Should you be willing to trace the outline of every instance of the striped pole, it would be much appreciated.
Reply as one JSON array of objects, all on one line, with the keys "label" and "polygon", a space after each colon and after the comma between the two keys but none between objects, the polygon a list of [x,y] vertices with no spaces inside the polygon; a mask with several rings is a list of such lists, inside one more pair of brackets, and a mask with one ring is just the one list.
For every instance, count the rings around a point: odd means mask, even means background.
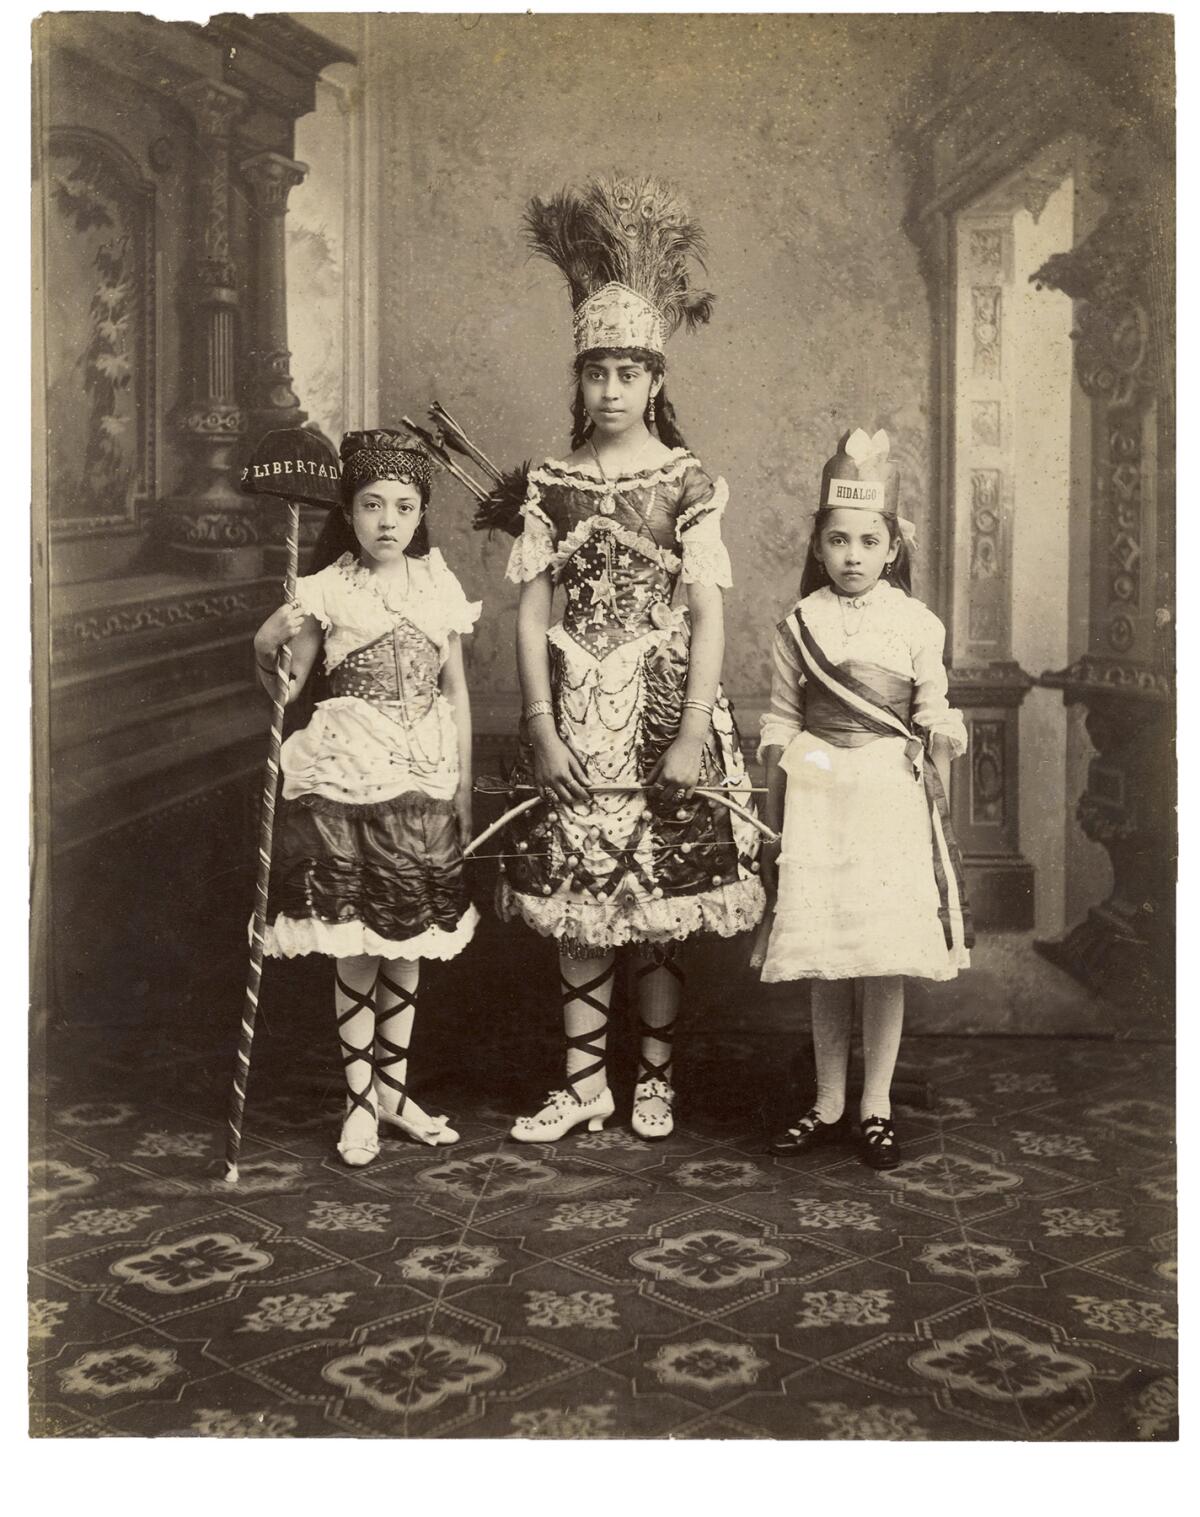
[{"label": "striped pole", "polygon": [[[263,778],[258,846],[258,860],[250,958],[229,1111],[226,1145],[226,1183],[236,1185],[251,1054],[261,982],[277,786],[284,715],[289,687],[292,652],[290,642],[281,645],[277,658],[275,687],[267,758]],[[294,600],[298,565],[299,505],[288,501],[287,563],[285,581],[286,600]]]}]

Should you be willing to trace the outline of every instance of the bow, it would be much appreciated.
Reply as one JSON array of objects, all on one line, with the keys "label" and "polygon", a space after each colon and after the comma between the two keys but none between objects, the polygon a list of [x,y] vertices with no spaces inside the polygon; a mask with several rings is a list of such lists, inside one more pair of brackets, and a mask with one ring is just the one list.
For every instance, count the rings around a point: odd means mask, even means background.
[{"label": "bow", "polygon": [[[466,846],[463,852],[464,859],[470,856],[484,843],[521,815],[537,806],[545,798],[532,786],[503,786],[503,793],[510,795],[522,791],[533,791],[526,798],[511,807]],[[732,800],[721,787],[696,787],[692,793],[706,796],[749,823],[769,842],[780,842],[780,836],[751,812]],[[641,792],[646,787],[634,785],[604,785],[588,787],[591,794],[631,794]],[[478,793],[497,794],[500,788],[481,782],[473,787]],[[763,793],[752,789],[749,793]]]}]

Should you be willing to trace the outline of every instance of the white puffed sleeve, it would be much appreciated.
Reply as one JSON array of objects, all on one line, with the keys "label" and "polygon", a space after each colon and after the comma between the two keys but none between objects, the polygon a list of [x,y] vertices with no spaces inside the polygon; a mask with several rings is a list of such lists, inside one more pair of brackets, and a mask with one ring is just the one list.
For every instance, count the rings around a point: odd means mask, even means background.
[{"label": "white puffed sleeve", "polygon": [[438,616],[447,633],[467,634],[472,631],[482,609],[482,601],[471,602],[467,598],[457,578],[447,565],[439,549],[433,548],[430,552],[430,562],[436,595]]},{"label": "white puffed sleeve", "polygon": [[551,565],[555,552],[555,536],[553,524],[540,506],[540,491],[535,483],[530,481],[526,498],[521,512],[524,523],[523,531],[514,542],[505,576],[512,582],[523,583],[533,579]]},{"label": "white puffed sleeve", "polygon": [[943,660],[945,640],[945,628],[937,616],[923,606],[915,625],[912,649],[912,660],[916,686],[913,719],[914,723],[931,735],[943,736],[949,740],[954,758],[967,751],[967,734],[961,714],[949,706],[947,675]]},{"label": "white puffed sleeve", "polygon": [[728,503],[728,486],[722,477],[714,482],[711,494],[689,506],[677,520],[676,531],[682,552],[682,581],[686,584],[714,585],[723,588],[731,588],[733,583],[730,559],[721,535],[721,519]]},{"label": "white puffed sleeve", "polygon": [[784,749],[803,728],[803,689],[805,677],[790,637],[780,627],[776,629],[772,650],[773,672],[769,707],[760,719],[760,739],[757,757],[760,763],[764,761],[765,750],[773,745]]},{"label": "white puffed sleeve", "polygon": [[296,582],[295,599],[305,613],[317,619],[326,633],[330,631],[332,623],[331,613],[327,603],[327,592],[330,588],[333,574],[336,570],[336,565],[331,565],[315,574],[299,577]]}]

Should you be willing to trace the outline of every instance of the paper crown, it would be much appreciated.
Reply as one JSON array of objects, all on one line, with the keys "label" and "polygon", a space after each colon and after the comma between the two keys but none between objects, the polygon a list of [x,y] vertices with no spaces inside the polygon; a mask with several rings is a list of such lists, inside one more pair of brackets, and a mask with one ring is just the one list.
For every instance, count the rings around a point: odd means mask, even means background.
[{"label": "paper crown", "polygon": [[868,510],[897,519],[903,537],[911,546],[915,531],[912,521],[899,517],[900,471],[890,457],[890,441],[886,432],[880,428],[872,437],[859,427],[841,438],[837,452],[823,467],[819,508],[839,508]]},{"label": "paper crown", "polygon": [[583,301],[574,311],[573,330],[576,353],[582,353],[595,349],[618,348],[638,348],[662,354],[666,340],[665,321],[657,307],[629,287],[614,281],[607,284]]},{"label": "paper crown", "polygon": [[598,348],[641,348],[662,355],[666,340],[685,322],[691,330],[709,320],[715,297],[691,286],[689,263],[703,267],[704,240],[700,227],[685,209],[673,188],[651,176],[613,175],[593,179],[581,190],[563,190],[545,200],[534,198],[525,211],[525,228],[531,250],[553,262],[566,278],[574,314],[573,328],[576,353]]}]

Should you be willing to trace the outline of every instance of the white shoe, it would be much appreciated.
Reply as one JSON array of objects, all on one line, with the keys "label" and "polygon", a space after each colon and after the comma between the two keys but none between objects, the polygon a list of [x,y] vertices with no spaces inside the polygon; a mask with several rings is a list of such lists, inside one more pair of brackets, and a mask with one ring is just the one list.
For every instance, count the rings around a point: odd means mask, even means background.
[{"label": "white shoe", "polygon": [[611,1090],[607,1086],[589,1101],[580,1101],[567,1090],[551,1091],[543,1107],[533,1116],[518,1118],[510,1130],[510,1137],[519,1142],[556,1142],[576,1127],[586,1122],[588,1132],[599,1131],[615,1110]]},{"label": "white shoe", "polygon": [[371,1163],[378,1156],[380,1149],[378,1134],[378,1115],[377,1113],[375,1130],[365,1138],[346,1139],[346,1124],[360,1104],[348,1100],[348,1108],[342,1124],[341,1135],[336,1147],[344,1163],[351,1167],[363,1167]]},{"label": "white shoe", "polygon": [[631,1120],[631,1128],[641,1138],[652,1141],[668,1137],[672,1133],[674,1125],[672,1112],[674,1093],[673,1088],[660,1078],[653,1078],[638,1083],[635,1088]]},{"label": "white shoe", "polygon": [[410,1096],[404,1103],[402,1116],[398,1111],[389,1111],[380,1099],[379,1106],[379,1120],[397,1127],[408,1137],[417,1142],[432,1146],[448,1145],[459,1141],[459,1133],[448,1125],[448,1119],[443,1115],[435,1117],[426,1114]]}]

